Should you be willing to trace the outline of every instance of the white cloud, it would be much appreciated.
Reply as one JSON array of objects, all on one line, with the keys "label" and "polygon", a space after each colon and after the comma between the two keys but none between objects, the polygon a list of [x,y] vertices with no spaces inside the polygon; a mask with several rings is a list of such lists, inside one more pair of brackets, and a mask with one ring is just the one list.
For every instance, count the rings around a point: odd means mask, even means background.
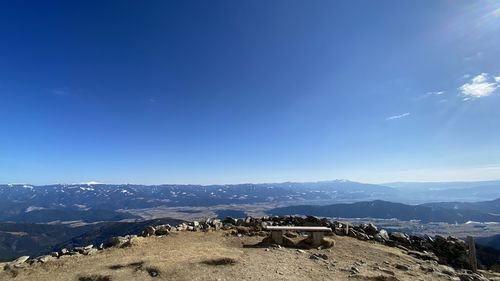
[{"label": "white cloud", "polygon": [[477,98],[486,97],[492,95],[499,86],[500,86],[499,81],[496,76],[492,78],[486,73],[481,73],[473,78],[469,83],[466,83],[459,88],[463,96],[465,97],[464,100],[468,100],[472,98]]},{"label": "white cloud", "polygon": [[442,91],[437,91],[433,92],[428,92],[423,95],[425,96],[437,96],[442,95],[446,92]]},{"label": "white cloud", "polygon": [[410,115],[410,113],[408,112],[406,113],[404,113],[399,115],[391,116],[385,119],[388,120],[386,121],[393,120],[404,118]]},{"label": "white cloud", "polygon": [[496,82],[500,82],[500,76],[497,76],[494,78]]},{"label": "white cloud", "polygon": [[446,93],[443,91],[430,91],[432,92],[427,92],[421,95],[414,98],[412,99],[415,101],[419,101],[432,96],[440,96]]}]

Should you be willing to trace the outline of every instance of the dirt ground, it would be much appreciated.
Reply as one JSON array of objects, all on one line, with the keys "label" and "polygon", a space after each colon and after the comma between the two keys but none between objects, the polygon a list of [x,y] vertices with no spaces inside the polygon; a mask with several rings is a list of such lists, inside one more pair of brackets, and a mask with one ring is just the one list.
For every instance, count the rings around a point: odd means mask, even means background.
[{"label": "dirt ground", "polygon": [[[377,281],[390,280],[452,280],[449,276],[438,272],[426,273],[421,269],[421,265],[425,267],[428,262],[421,261],[404,254],[401,250],[373,243],[360,241],[347,237],[333,237],[337,244],[332,248],[321,250],[300,250],[287,248],[261,247],[253,246],[261,241],[263,237],[240,237],[228,236],[223,232],[183,232],[161,237],[138,238],[136,244],[127,248],[110,248],[90,256],[68,256],[42,264],[37,264],[13,271],[0,271],[0,280],[25,281],[98,281],[143,280],[353,280],[372,280]],[[312,254],[325,254],[327,259],[310,259]]]}]

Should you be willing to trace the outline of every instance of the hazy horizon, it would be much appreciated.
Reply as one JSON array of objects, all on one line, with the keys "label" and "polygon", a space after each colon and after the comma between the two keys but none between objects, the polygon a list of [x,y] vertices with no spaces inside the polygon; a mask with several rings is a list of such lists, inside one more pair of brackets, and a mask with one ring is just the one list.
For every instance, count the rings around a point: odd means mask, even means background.
[{"label": "hazy horizon", "polygon": [[71,185],[128,185],[144,185],[148,186],[165,185],[198,185],[202,186],[217,185],[233,185],[256,184],[272,184],[295,183],[310,183],[333,182],[340,182],[344,181],[361,183],[364,184],[385,185],[411,183],[421,184],[432,183],[465,183],[469,182],[473,183],[480,182],[495,182],[500,181],[500,179],[493,179],[461,181],[453,180],[423,181],[401,181],[379,182],[367,182],[348,179],[342,179],[337,179],[307,180],[308,181],[298,180],[276,181],[264,181],[242,182],[225,182],[203,183],[181,182],[160,182],[154,183],[132,182],[111,182],[89,181],[63,182],[59,182],[39,183],[37,184],[29,182],[0,182],[0,185],[28,185],[39,186],[64,184]]}]

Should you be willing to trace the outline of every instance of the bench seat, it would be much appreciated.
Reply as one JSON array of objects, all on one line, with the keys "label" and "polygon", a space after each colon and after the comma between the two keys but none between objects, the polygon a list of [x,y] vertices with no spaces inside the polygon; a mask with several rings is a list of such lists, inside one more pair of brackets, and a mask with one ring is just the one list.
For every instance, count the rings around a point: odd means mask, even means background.
[{"label": "bench seat", "polygon": [[264,229],[271,232],[271,238],[273,242],[280,245],[283,244],[283,235],[286,231],[307,232],[311,233],[312,238],[312,242],[314,246],[319,246],[324,236],[324,233],[328,232],[332,232],[332,229],[327,227],[302,226],[266,226]]}]

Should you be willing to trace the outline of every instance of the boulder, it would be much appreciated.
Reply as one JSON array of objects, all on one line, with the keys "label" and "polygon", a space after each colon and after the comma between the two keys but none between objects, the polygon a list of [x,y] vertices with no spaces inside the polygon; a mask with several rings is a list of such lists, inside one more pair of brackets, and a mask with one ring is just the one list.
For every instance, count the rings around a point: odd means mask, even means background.
[{"label": "boulder", "polygon": [[305,220],[306,224],[306,225],[311,226],[321,226],[321,221],[318,217],[314,216],[307,216]]},{"label": "boulder", "polygon": [[117,237],[112,237],[105,243],[105,247],[120,247],[128,241],[128,239],[124,237],[119,236]]},{"label": "boulder", "polygon": [[433,253],[428,252],[424,251],[425,252],[413,251],[408,251],[407,254],[414,257],[418,259],[424,260],[428,260],[437,261],[439,260],[437,256]]},{"label": "boulder", "polygon": [[451,267],[444,265],[439,265],[438,270],[439,268],[439,271],[447,275],[451,276],[455,276],[456,273],[454,269]]},{"label": "boulder", "polygon": [[155,234],[155,228],[151,226],[147,226],[143,231],[141,235],[144,237],[146,237],[151,236]]},{"label": "boulder", "polygon": [[405,244],[409,244],[410,242],[409,236],[406,234],[399,232],[393,232],[391,233],[390,233],[389,237],[393,240],[397,242]]},{"label": "boulder", "polygon": [[379,242],[383,243],[390,240],[389,236],[386,230],[382,229],[379,232],[374,235],[374,239]]},{"label": "boulder", "polygon": [[370,223],[364,227],[364,232],[368,235],[374,235],[378,233],[378,229],[374,224]]},{"label": "boulder", "polygon": [[22,256],[12,261],[11,264],[13,264],[13,265],[25,263],[30,257],[31,256]]},{"label": "boulder", "polygon": [[35,259],[39,262],[44,263],[48,262],[52,260],[55,260],[55,258],[49,255],[45,255],[41,256]]},{"label": "boulder", "polygon": [[225,224],[229,224],[236,225],[238,220],[234,218],[230,217],[226,217],[222,222]]},{"label": "boulder", "polygon": [[98,249],[94,248],[93,248],[89,249],[89,250],[85,252],[85,255],[92,255],[97,253],[98,251]]},{"label": "boulder", "polygon": [[165,225],[160,225],[155,227],[155,235],[159,236],[162,235],[168,235],[171,229],[171,226],[167,224]]}]

